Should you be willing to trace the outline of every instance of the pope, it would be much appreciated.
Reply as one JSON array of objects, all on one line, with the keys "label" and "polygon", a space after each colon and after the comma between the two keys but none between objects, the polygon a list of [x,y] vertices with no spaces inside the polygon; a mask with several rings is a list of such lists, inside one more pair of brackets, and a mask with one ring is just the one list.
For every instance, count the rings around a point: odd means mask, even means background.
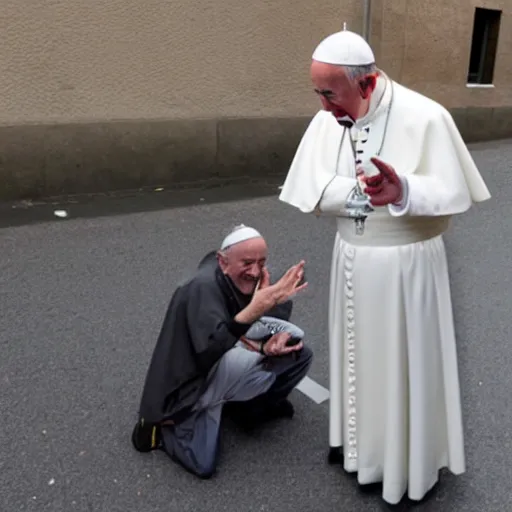
[{"label": "pope", "polygon": [[[301,212],[336,218],[336,231],[332,256],[329,299],[330,396],[329,461],[342,464],[347,472],[356,473],[360,485],[382,483],[382,498],[395,505],[406,495],[412,500],[422,500],[439,479],[439,470],[446,467],[457,476],[466,471],[457,354],[448,270],[443,237],[453,216],[468,211],[474,203],[490,199],[489,192],[449,112],[438,103],[394,81],[376,66],[373,50],[361,36],[346,30],[327,36],[314,50],[310,71],[314,90],[324,107],[313,118],[301,140],[283,186],[280,199]],[[364,230],[355,230],[353,197],[366,200]]]}]

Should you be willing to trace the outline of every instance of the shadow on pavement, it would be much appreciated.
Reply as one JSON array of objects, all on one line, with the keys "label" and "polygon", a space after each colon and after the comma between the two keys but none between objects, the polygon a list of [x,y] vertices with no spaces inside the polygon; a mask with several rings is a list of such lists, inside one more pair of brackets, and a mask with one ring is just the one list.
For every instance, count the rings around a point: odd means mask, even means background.
[{"label": "shadow on pavement", "polygon": [[233,185],[226,185],[180,189],[166,189],[162,188],[83,195],[51,198],[39,200],[29,200],[0,203],[0,228],[17,226],[47,222],[89,217],[113,216],[134,213],[146,212],[205,204],[210,204],[243,200],[276,195],[280,192],[278,188],[282,183],[283,177],[276,177],[265,181],[241,183]]}]

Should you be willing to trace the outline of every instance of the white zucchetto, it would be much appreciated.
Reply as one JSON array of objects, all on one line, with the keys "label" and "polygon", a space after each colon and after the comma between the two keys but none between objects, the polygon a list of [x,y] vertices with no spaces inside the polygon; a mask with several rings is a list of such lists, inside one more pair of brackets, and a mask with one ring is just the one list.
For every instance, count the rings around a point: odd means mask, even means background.
[{"label": "white zucchetto", "polygon": [[328,36],[318,45],[313,54],[312,59],[319,62],[330,64],[348,66],[361,66],[375,64],[375,59],[374,54],[370,46],[362,36],[350,31],[344,30]]}]

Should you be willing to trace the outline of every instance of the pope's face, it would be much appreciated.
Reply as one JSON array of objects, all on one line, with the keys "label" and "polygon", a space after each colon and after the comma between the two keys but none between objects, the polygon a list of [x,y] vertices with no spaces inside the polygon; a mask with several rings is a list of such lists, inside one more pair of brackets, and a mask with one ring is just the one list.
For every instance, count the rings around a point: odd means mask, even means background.
[{"label": "pope's face", "polygon": [[263,238],[254,238],[237,244],[230,248],[224,256],[220,255],[218,260],[221,268],[224,274],[228,275],[241,293],[248,295],[253,293],[258,282],[262,275],[262,271],[267,262],[267,246]]},{"label": "pope's face", "polygon": [[311,77],[314,87],[315,92],[319,96],[324,110],[331,112],[338,121],[349,118],[353,121],[364,115],[367,108],[368,102],[358,83],[349,79],[342,67],[324,63],[313,61],[311,67]]}]

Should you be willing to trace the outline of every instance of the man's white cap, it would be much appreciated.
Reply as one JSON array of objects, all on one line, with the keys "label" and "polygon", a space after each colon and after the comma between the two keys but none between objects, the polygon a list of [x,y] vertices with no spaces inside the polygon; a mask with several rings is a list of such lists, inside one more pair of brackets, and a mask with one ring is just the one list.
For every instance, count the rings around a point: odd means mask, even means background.
[{"label": "man's white cap", "polygon": [[257,238],[261,238],[262,236],[257,230],[251,227],[246,226],[242,224],[242,225],[236,227],[230,234],[226,236],[221,245],[221,251],[231,246],[245,241],[250,239]]},{"label": "man's white cap", "polygon": [[330,64],[348,66],[361,66],[373,64],[375,63],[374,53],[369,45],[363,37],[351,31],[343,30],[327,37],[318,45],[313,54],[312,59],[319,62]]}]

